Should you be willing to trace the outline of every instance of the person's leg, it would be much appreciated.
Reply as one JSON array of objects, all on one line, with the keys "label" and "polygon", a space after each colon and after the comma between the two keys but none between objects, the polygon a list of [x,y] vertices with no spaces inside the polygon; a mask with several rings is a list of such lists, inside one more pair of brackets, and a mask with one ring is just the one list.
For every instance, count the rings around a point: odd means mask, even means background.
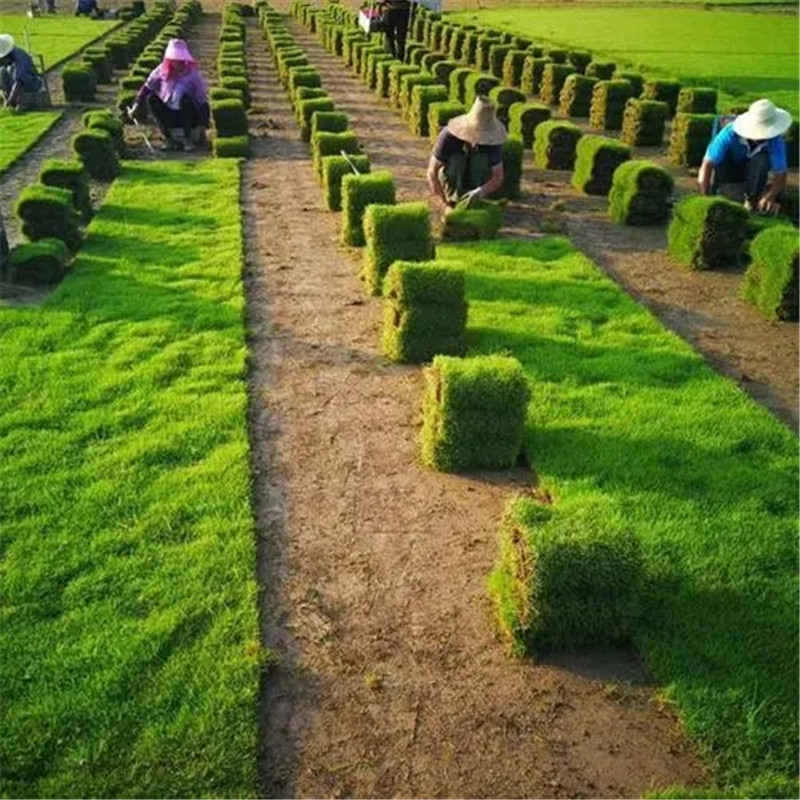
[{"label": "person's leg", "polygon": [[726,159],[714,167],[709,191],[711,195],[716,195],[720,193],[720,189],[723,184],[734,184],[743,183],[746,178],[746,163],[742,162],[735,162],[730,159]]},{"label": "person's leg", "polygon": [[179,106],[178,113],[179,127],[182,128],[187,142],[191,140],[191,130],[193,126],[196,115],[195,105],[192,99],[188,95],[184,95],[181,99]]},{"label": "person's leg", "polygon": [[7,99],[13,85],[13,79],[10,70],[6,67],[0,67],[0,91],[5,99]]},{"label": "person's leg", "polygon": [[448,203],[454,205],[467,189],[467,179],[468,161],[463,153],[456,153],[448,158],[447,162],[443,166],[439,167],[438,174],[439,180]]},{"label": "person's leg", "polygon": [[769,172],[769,157],[766,151],[761,151],[747,161],[745,171],[745,198],[749,203],[752,208],[755,208],[759,200],[764,193],[767,183]]},{"label": "person's leg", "polygon": [[407,35],[409,20],[409,10],[398,10],[391,13],[396,14],[395,33],[395,56],[403,62],[405,54],[405,46]]},{"label": "person's leg", "polygon": [[390,55],[396,58],[397,56],[396,47],[395,28],[393,18],[393,12],[389,11],[386,15],[386,27],[384,32],[386,48]]},{"label": "person's leg", "polygon": [[167,107],[165,103],[156,94],[152,93],[147,96],[146,103],[150,114],[167,142],[172,141],[170,131],[172,128],[181,127],[177,112]]}]

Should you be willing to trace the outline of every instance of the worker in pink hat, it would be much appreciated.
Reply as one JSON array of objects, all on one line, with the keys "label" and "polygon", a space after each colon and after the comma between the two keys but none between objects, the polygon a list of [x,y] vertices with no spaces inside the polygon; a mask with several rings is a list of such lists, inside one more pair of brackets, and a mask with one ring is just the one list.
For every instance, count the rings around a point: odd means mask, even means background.
[{"label": "worker in pink hat", "polygon": [[[138,118],[144,106],[148,110],[164,136],[164,150],[193,150],[195,147],[194,139],[203,138],[209,123],[210,114],[206,85],[186,42],[182,39],[169,39],[162,62],[152,71],[137,94],[136,101],[130,111],[131,117]],[[193,131],[202,130],[203,137],[196,135],[193,137]]]}]

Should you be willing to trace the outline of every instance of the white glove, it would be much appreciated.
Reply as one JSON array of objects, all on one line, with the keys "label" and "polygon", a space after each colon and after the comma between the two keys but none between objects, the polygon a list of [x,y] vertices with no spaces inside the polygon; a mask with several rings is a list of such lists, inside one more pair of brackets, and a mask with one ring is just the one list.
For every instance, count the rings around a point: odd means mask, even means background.
[{"label": "white glove", "polygon": [[469,206],[476,200],[482,198],[482,190],[480,186],[465,193],[462,197],[462,201],[465,201],[467,206]]}]

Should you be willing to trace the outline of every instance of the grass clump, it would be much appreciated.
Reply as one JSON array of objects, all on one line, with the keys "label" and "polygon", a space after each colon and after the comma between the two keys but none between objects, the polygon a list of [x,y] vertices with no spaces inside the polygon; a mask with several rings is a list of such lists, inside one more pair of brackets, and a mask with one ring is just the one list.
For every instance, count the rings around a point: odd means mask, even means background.
[{"label": "grass clump", "polygon": [[60,239],[72,253],[81,245],[82,237],[79,226],[79,217],[74,205],[72,192],[67,189],[39,184],[32,184],[24,189],[18,197],[14,210],[16,215],[22,223],[22,232],[31,242],[43,239]]},{"label": "grass clump", "polygon": [[537,57],[530,54],[525,57],[520,82],[520,89],[527,95],[540,95],[545,65],[552,62],[549,57]]},{"label": "grass clump", "polygon": [[357,136],[351,130],[340,133],[335,133],[324,131],[318,131],[312,135],[310,142],[313,162],[314,170],[318,178],[322,181],[322,159],[327,156],[346,154],[350,155],[359,154],[360,148]]},{"label": "grass clump", "polygon": [[575,73],[567,76],[560,93],[560,110],[564,115],[574,117],[589,117],[593,90],[598,81],[598,78],[588,77],[579,73]]},{"label": "grass clump", "polygon": [[323,190],[327,208],[331,211],[341,211],[341,183],[344,176],[350,174],[355,174],[353,166],[359,175],[370,172],[370,164],[368,155],[352,155],[347,158],[340,155],[332,155],[321,158],[321,163]]},{"label": "grass clump", "polygon": [[247,118],[244,103],[234,99],[212,100],[210,106],[211,114],[217,136],[222,138],[242,136],[247,134]]},{"label": "grass clump", "polygon": [[434,358],[431,366],[425,370],[425,386],[423,400],[423,424],[421,432],[421,457],[424,464],[441,471],[452,472],[481,468],[494,469],[510,468],[516,463],[521,447],[529,390],[522,367],[516,359],[497,355],[463,359],[440,355]]},{"label": "grass clump", "polygon": [[681,166],[696,167],[701,165],[706,150],[711,138],[715,116],[714,114],[699,114],[687,113],[679,111],[673,120],[667,157],[670,163]]},{"label": "grass clump", "polygon": [[66,65],[62,71],[62,80],[64,96],[67,102],[94,102],[97,83],[96,75],[91,66],[80,62],[73,62]]},{"label": "grass clump", "polygon": [[103,129],[95,128],[88,128],[74,135],[71,140],[71,147],[91,177],[104,182],[112,181],[119,174],[121,167],[112,135]]},{"label": "grass clump", "polygon": [[538,125],[535,130],[533,146],[534,163],[541,168],[560,170],[572,170],[574,166],[577,143],[581,136],[581,130],[573,123],[565,121],[549,120]]},{"label": "grass clump", "polygon": [[786,225],[768,228],[757,235],[750,243],[749,250],[751,260],[744,277],[741,287],[741,297],[756,306],[766,319],[798,321],[798,237],[795,227]]},{"label": "grass clump", "polygon": [[676,107],[676,112],[681,112],[693,114],[716,114],[718,99],[718,93],[716,89],[708,87],[682,87],[679,92]]},{"label": "grass clump", "polygon": [[676,205],[668,231],[668,246],[670,254],[678,263],[693,270],[702,270],[738,267],[746,239],[748,214],[741,205],[722,197],[690,196],[684,198]]},{"label": "grass clump", "polygon": [[559,105],[560,101],[560,94],[567,77],[577,72],[573,66],[563,63],[558,63],[553,60],[551,51],[551,62],[544,65],[539,95],[542,102],[551,105]]},{"label": "grass clump", "polygon": [[341,240],[344,244],[361,248],[365,243],[363,220],[366,207],[371,204],[392,205],[396,203],[396,190],[392,174],[386,170],[367,174],[350,174],[343,176],[341,184],[342,207]]},{"label": "grass clump", "polygon": [[213,153],[218,158],[245,158],[249,155],[250,149],[250,142],[249,135],[246,134],[238,136],[216,136],[213,141]]},{"label": "grass clump", "polygon": [[466,349],[464,333],[467,315],[464,275],[456,271],[437,267],[432,263],[425,264],[395,261],[385,276],[382,339],[383,354],[395,362],[422,363],[430,361],[435,355],[462,355]]},{"label": "grass clump", "polygon": [[311,124],[312,116],[318,112],[333,112],[335,109],[333,101],[328,97],[317,98],[299,101],[296,105],[297,118],[300,124],[300,134],[302,141],[309,142],[311,134]]},{"label": "grass clump", "polygon": [[497,237],[503,221],[501,206],[495,202],[484,200],[478,200],[473,202],[468,206],[462,202],[444,217],[442,235],[444,239],[459,240],[489,239]]},{"label": "grass clump", "polygon": [[629,81],[615,79],[613,80],[600,80],[593,89],[589,116],[591,127],[598,130],[618,130],[622,127],[625,105],[633,93],[633,88]]},{"label": "grass clump", "polygon": [[42,165],[39,175],[39,180],[42,185],[58,187],[69,190],[72,194],[73,205],[78,212],[82,221],[86,222],[91,218],[92,209],[88,178],[86,171],[82,163],[76,160],[68,160],[48,159]]},{"label": "grass clump", "polygon": [[430,211],[426,203],[415,202],[393,205],[371,205],[364,211],[363,226],[366,245],[361,277],[368,292],[376,296],[381,295],[383,278],[391,264],[397,261],[425,261],[434,258],[434,245],[432,236]]},{"label": "grass clump", "polygon": [[575,165],[571,184],[587,194],[604,196],[609,193],[612,183],[613,175],[618,166],[631,158],[631,149],[619,141],[605,137],[588,135],[582,137],[577,141]]},{"label": "grass clump", "polygon": [[563,510],[520,496],[508,504],[500,530],[498,559],[489,581],[490,593],[494,602],[499,627],[517,653],[534,653],[544,648],[568,649],[611,644],[618,645],[629,643],[638,616],[644,571],[641,544],[621,516],[610,526],[586,507]]},{"label": "grass clump", "polygon": [[9,261],[9,279],[11,283],[27,285],[50,284],[55,283],[63,277],[69,258],[69,252],[64,242],[60,239],[44,238],[34,242],[19,244],[11,250]]},{"label": "grass clump", "polygon": [[669,114],[668,105],[664,102],[653,100],[640,100],[632,98],[627,101],[624,109],[621,138],[623,142],[632,146],[661,146],[663,139],[666,121]]},{"label": "grass clump", "polygon": [[539,124],[550,120],[551,116],[550,107],[542,103],[534,102],[517,102],[509,106],[508,113],[508,128],[509,134],[522,140],[525,148],[530,149],[533,144],[535,131]]},{"label": "grass clump", "polygon": [[[422,85],[413,87],[409,116],[411,131],[418,136],[428,137],[431,133],[430,124],[430,109],[433,104],[448,103],[449,92],[443,85]],[[437,136],[440,128],[435,128]]]},{"label": "grass clump", "polygon": [[633,160],[622,164],[615,170],[609,195],[609,215],[616,223],[634,225],[646,225],[664,222],[669,218],[671,197],[675,182],[669,172],[655,164],[645,160]]}]

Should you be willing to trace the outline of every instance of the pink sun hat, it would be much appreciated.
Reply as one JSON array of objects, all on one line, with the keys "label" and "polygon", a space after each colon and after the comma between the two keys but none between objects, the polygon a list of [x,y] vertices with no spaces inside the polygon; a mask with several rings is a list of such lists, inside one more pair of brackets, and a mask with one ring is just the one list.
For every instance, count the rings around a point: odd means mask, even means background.
[{"label": "pink sun hat", "polygon": [[186,42],[181,39],[174,38],[169,40],[164,55],[164,60],[178,61],[196,63],[192,55]]}]

